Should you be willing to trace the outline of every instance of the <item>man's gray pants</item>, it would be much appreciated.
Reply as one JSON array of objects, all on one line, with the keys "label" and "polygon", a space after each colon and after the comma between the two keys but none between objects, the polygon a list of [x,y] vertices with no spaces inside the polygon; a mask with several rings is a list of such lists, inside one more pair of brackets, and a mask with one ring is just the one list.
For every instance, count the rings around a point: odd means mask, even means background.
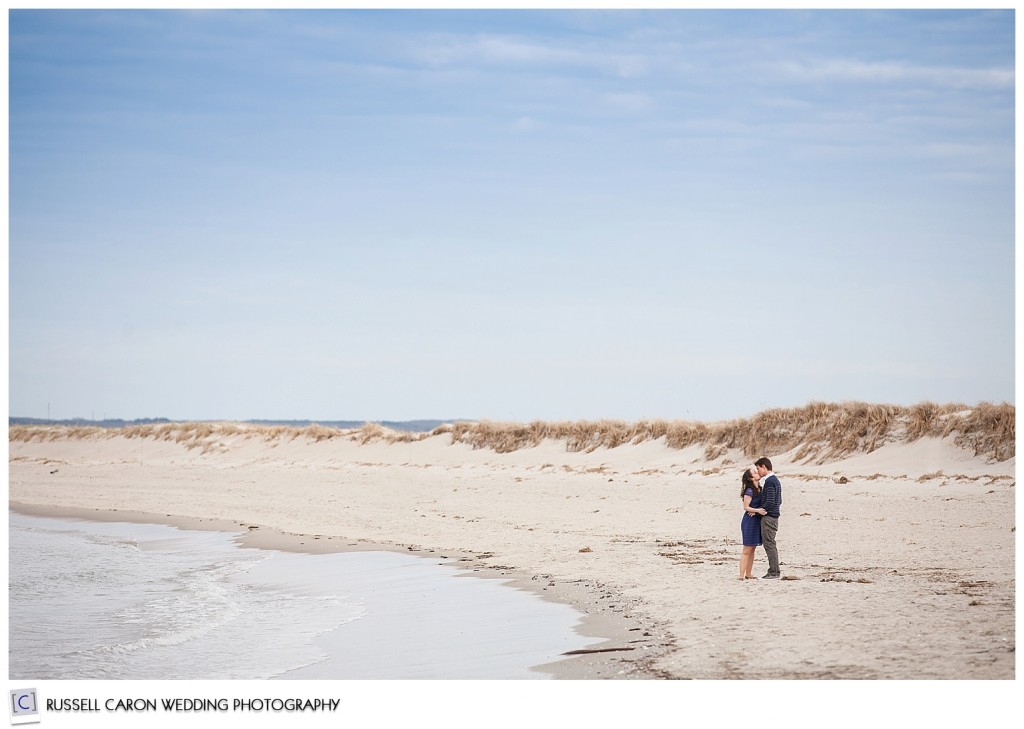
[{"label": "man's gray pants", "polygon": [[769,562],[768,574],[775,575],[780,575],[780,570],[778,552],[776,542],[776,536],[778,528],[778,517],[763,516],[761,520],[761,534],[763,546]]}]

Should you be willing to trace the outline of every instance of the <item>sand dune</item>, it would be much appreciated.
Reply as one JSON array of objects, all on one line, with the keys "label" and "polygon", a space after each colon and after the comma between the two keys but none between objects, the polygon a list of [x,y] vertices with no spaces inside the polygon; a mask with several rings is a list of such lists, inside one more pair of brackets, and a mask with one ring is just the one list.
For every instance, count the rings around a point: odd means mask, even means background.
[{"label": "sand dune", "polygon": [[[357,430],[318,438],[316,432],[270,434],[235,425],[216,426],[188,438],[166,437],[166,433],[10,430],[10,498],[13,506],[139,512],[165,522],[180,518],[218,520],[286,532],[301,549],[339,548],[356,543],[461,555],[466,569],[505,573],[546,595],[571,601],[594,616],[593,629],[607,631],[613,652],[580,658],[578,675],[695,678],[1014,678],[1014,514],[1015,464],[1012,447],[980,449],[959,432],[907,437],[905,423],[895,431],[846,452],[797,444],[783,452],[768,452],[785,487],[779,538],[784,581],[738,581],[741,469],[753,459],[741,445],[698,443],[674,449],[668,434],[618,445],[576,448],[568,438],[549,435],[504,453],[454,438],[451,429],[403,440]],[[752,641],[772,641],[769,663]],[[755,569],[762,575],[767,563],[759,549]]]}]

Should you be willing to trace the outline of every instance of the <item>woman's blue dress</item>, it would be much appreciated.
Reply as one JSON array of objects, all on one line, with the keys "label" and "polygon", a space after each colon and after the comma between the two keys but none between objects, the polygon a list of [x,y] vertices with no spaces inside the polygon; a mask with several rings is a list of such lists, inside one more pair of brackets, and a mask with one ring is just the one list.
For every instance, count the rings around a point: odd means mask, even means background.
[{"label": "woman's blue dress", "polygon": [[[761,531],[761,516],[748,513],[745,512],[742,518],[741,527],[743,546],[762,546]],[[759,508],[761,504],[761,492],[755,493],[753,489],[747,488],[743,494],[752,496],[750,504],[750,508]]]}]

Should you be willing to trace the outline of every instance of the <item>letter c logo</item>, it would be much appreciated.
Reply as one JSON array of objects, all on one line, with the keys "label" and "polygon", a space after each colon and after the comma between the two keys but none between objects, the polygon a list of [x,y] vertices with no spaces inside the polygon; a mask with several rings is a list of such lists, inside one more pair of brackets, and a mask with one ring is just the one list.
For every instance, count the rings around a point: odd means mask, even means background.
[{"label": "letter c logo", "polygon": [[23,694],[18,697],[17,703],[19,708],[23,710],[27,710],[31,709],[31,705],[26,705],[22,703],[24,699],[28,698],[30,696],[27,694]]}]

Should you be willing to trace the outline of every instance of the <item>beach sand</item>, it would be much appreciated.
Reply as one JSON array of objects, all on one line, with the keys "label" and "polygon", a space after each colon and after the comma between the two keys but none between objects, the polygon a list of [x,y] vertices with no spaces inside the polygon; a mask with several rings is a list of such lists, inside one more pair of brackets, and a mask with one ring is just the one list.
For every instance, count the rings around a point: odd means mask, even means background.
[{"label": "beach sand", "polygon": [[[740,472],[751,459],[733,450],[708,461],[704,448],[669,449],[662,440],[571,453],[556,439],[507,454],[469,447],[443,434],[412,442],[360,442],[349,437],[274,439],[238,433],[211,436],[199,446],[122,435],[9,442],[9,497],[12,508],[31,513],[124,519],[246,531],[251,544],[304,551],[385,548],[456,559],[468,574],[501,577],[588,613],[583,630],[608,639],[593,652],[561,662],[557,675],[573,678],[786,679],[1011,679],[1015,677],[1015,459],[998,462],[953,445],[951,439],[925,438],[822,464],[794,461],[794,453],[770,454],[785,491],[778,538],[783,580],[739,580]],[[771,660],[752,646],[771,635]],[[768,563],[759,548],[754,574],[764,574]]]}]

